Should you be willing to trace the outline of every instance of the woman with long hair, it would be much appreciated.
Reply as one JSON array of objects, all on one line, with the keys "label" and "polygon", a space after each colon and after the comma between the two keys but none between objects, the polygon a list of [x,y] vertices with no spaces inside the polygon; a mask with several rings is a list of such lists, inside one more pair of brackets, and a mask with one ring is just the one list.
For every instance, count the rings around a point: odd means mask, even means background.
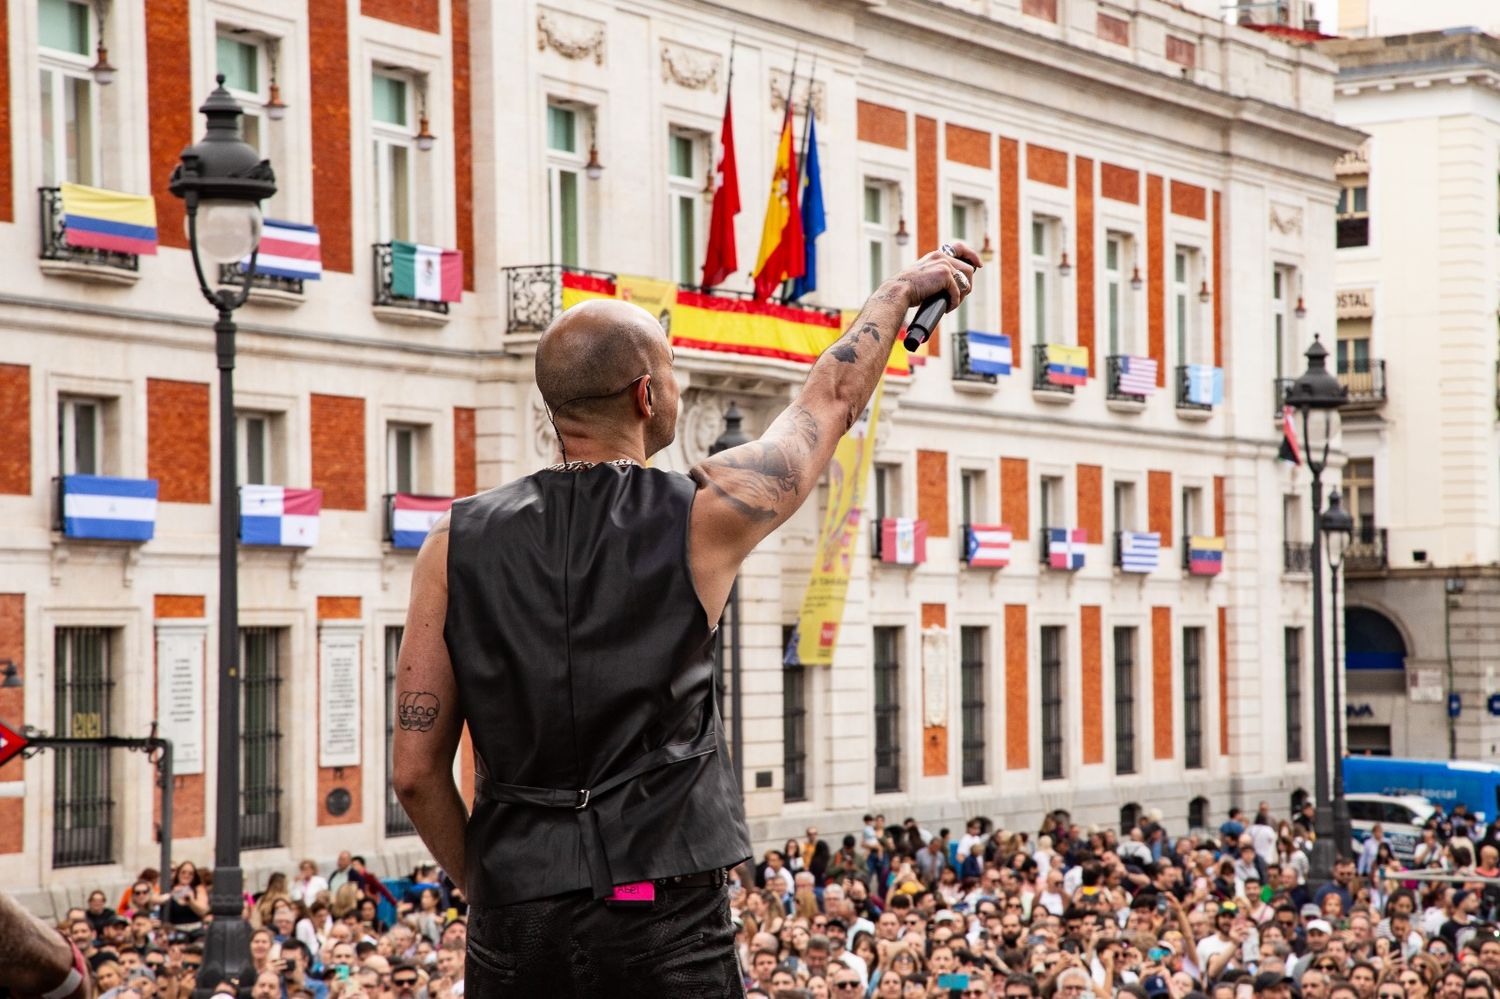
[{"label": "woman with long hair", "polygon": [[805,861],[802,855],[802,845],[800,841],[794,838],[786,841],[784,852],[784,866],[794,874],[804,869]]},{"label": "woman with long hair", "polygon": [[343,883],[334,894],[330,907],[334,920],[342,920],[355,911],[363,894],[359,884],[352,880]]},{"label": "woman with long hair", "polygon": [[163,923],[170,933],[197,934],[201,932],[204,919],[210,911],[209,894],[198,869],[192,861],[183,861],[173,870],[169,887],[164,899]]}]

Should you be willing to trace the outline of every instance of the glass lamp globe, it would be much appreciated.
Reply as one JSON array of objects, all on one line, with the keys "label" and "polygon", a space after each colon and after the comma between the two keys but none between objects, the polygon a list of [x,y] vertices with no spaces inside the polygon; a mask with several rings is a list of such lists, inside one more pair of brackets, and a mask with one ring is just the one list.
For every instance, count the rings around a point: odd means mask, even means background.
[{"label": "glass lamp globe", "polygon": [[262,215],[259,206],[252,202],[206,199],[198,204],[196,225],[198,250],[201,256],[214,263],[227,264],[238,262],[249,256],[258,244],[262,229]]}]

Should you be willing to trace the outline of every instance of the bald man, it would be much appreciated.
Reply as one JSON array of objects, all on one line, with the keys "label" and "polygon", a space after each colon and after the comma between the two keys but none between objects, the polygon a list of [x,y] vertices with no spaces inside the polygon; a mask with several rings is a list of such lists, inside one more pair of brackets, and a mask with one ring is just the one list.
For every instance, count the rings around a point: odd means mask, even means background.
[{"label": "bald man", "polygon": [[[717,623],[742,560],[811,496],[836,445],[870,400],[909,308],[940,292],[955,306],[967,295],[979,257],[959,244],[955,256],[932,253],[879,286],[851,328],[816,361],[798,397],[757,440],[708,458],[685,475],[644,466],[674,439],[679,397],[672,349],[656,317],[625,301],[595,300],[572,307],[555,320],[536,346],[535,377],[558,438],[557,464],[456,504],[432,531],[417,558],[397,679],[394,787],[425,842],[470,900],[465,991],[486,997],[613,996],[621,993],[695,997],[741,995],[724,871],[751,857],[748,831],[714,696],[713,648]],[[474,813],[468,817],[453,776],[453,756],[465,721],[473,738],[476,770]]]},{"label": "bald man", "polygon": [[8,894],[0,891],[0,995],[9,995],[21,999],[44,996],[54,999],[87,999],[93,995],[91,974],[85,959],[75,946],[58,932],[24,909]]}]

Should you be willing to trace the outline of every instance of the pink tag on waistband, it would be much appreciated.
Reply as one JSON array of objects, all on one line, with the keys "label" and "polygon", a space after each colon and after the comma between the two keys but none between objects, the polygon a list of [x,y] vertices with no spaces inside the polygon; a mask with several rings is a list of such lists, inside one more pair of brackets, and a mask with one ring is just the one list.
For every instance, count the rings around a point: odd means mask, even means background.
[{"label": "pink tag on waistband", "polygon": [[607,897],[606,901],[613,902],[638,903],[652,903],[655,899],[655,885],[651,880],[631,883],[616,885],[611,895]]}]

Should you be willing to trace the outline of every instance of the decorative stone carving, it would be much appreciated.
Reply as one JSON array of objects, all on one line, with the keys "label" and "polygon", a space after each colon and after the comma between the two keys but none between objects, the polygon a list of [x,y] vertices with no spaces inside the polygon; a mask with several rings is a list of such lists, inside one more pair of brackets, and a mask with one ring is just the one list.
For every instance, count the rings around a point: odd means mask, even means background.
[{"label": "decorative stone carving", "polygon": [[539,51],[544,51],[549,47],[565,58],[572,60],[579,60],[592,57],[596,65],[603,65],[605,53],[605,25],[599,21],[543,8],[537,14],[537,42]]},{"label": "decorative stone carving", "polygon": [[724,414],[728,404],[718,394],[701,391],[691,390],[684,394],[679,422],[678,441],[681,447],[683,456],[690,467],[708,456],[709,449],[724,429]]},{"label": "decorative stone carving", "polygon": [[530,436],[533,444],[534,454],[541,465],[551,464],[557,452],[557,440],[553,428],[539,394],[532,393],[530,400],[531,417],[530,422],[532,431]]},{"label": "decorative stone carving", "polygon": [[674,83],[686,89],[695,90],[707,89],[716,94],[719,90],[720,71],[723,61],[721,55],[675,43],[663,42],[661,50],[662,81]]},{"label": "decorative stone carving", "polygon": [[1288,235],[1300,235],[1303,230],[1303,210],[1299,207],[1286,206],[1272,203],[1269,209],[1269,226],[1273,231]]},{"label": "decorative stone carving", "polygon": [[[826,87],[823,82],[809,79],[799,75],[796,81],[793,97],[793,114],[804,114],[807,106],[809,89],[811,87],[813,113],[819,122],[826,119]],[[779,115],[785,114],[790,71],[772,69],[770,73],[770,99],[772,111]]]}]

